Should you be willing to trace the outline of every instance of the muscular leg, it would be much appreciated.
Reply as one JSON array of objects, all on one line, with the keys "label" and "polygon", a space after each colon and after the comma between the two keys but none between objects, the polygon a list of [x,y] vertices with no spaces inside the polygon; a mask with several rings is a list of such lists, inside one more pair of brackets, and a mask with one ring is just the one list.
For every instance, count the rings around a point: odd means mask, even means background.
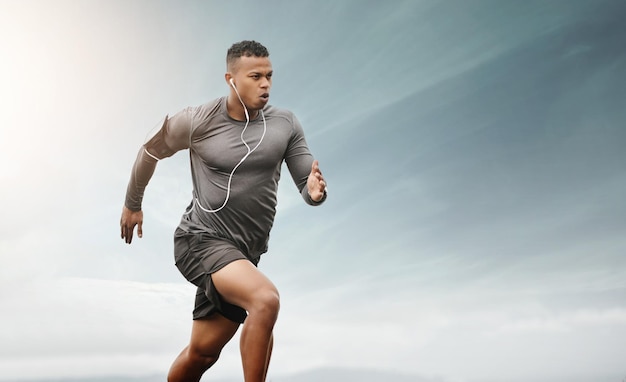
[{"label": "muscular leg", "polygon": [[183,350],[174,362],[169,372],[168,378],[168,382],[198,382],[204,372],[216,362],[222,349],[237,331],[239,324],[228,319],[218,314],[214,314],[206,319],[194,320],[193,323],[190,344]]},{"label": "muscular leg", "polygon": [[273,334],[270,339],[270,341],[267,354],[266,363],[266,367],[265,371],[264,380],[265,381],[267,377],[267,373],[269,369],[269,365],[273,348],[273,343],[274,341]]},{"label": "muscular leg", "polygon": [[222,297],[230,303],[244,308],[248,313],[241,336],[240,346],[245,382],[264,382],[271,352],[273,328],[277,318],[279,309],[279,297],[278,292],[272,282],[247,260],[238,260],[231,263],[212,275],[212,280],[216,288]]}]

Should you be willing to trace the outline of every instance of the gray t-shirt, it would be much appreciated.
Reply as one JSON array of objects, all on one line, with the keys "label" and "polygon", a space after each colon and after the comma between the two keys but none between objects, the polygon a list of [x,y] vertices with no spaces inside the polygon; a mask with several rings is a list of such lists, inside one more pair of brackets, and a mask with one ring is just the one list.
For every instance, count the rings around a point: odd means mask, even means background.
[{"label": "gray t-shirt", "polygon": [[[282,164],[285,160],[293,179],[304,200],[311,205],[321,204],[327,197],[316,203],[310,199],[306,185],[313,159],[307,145],[301,125],[291,112],[268,105],[249,124],[242,136],[246,121],[233,120],[228,114],[226,106],[227,97],[222,97],[200,106],[187,108],[166,120],[160,131],[143,146],[134,165],[127,191],[125,204],[130,210],[140,211],[144,190],[156,166],[157,159],[162,159],[184,149],[189,149],[193,187],[193,199],[182,218],[178,228],[188,232],[204,233],[232,241],[250,258],[257,258],[267,250],[267,246],[276,211],[277,189]],[[251,150],[251,154],[241,163],[242,158]],[[236,166],[235,171],[228,188],[229,179]],[[264,129],[263,115],[267,124]]]}]

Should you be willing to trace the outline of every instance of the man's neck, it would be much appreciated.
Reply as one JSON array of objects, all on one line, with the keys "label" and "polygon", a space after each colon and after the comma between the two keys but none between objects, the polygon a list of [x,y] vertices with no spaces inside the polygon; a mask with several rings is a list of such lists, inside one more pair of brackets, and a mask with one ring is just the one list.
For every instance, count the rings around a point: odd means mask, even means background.
[{"label": "man's neck", "polygon": [[[246,121],[246,117],[244,108],[242,104],[236,95],[234,97],[232,94],[227,97],[227,111],[229,116],[234,119],[238,121]],[[258,115],[258,110],[252,110],[248,109],[249,117],[251,120],[256,118]]]}]

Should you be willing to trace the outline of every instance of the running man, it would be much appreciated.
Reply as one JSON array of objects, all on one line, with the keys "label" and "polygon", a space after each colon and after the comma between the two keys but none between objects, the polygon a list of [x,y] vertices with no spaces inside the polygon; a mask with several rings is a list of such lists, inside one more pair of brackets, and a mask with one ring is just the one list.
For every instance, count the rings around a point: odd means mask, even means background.
[{"label": "running man", "polygon": [[260,257],[267,249],[270,231],[274,221],[281,164],[285,161],[292,177],[305,202],[311,205],[320,205],[326,198],[326,182],[307,145],[301,125],[291,112],[268,105],[273,72],[267,49],[256,41],[241,41],[228,48],[225,80],[230,89],[229,94],[197,107],[189,107],[170,117],[166,117],[160,130],[142,146],[132,169],[120,222],[122,239],[130,245],[135,227],[138,237],[142,237],[142,200],[144,191],[159,161],[183,149],[189,149],[193,187],[193,198],[183,215],[174,235],[174,254],[176,265],[185,278],[197,286],[190,343],[175,360],[169,372],[168,382],[198,382],[206,370],[216,362],[222,349],[244,322],[240,347],[245,382],[265,382],[273,344],[273,329],[279,310],[279,295],[275,286],[257,267]]}]

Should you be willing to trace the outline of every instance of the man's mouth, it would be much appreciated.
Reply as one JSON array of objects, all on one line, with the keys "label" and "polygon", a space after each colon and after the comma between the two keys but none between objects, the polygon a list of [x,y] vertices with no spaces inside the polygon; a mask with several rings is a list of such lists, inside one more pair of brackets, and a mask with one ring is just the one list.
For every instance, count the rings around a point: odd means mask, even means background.
[{"label": "man's mouth", "polygon": [[265,101],[267,101],[269,98],[269,93],[265,93],[261,94],[260,98],[264,100]]}]

